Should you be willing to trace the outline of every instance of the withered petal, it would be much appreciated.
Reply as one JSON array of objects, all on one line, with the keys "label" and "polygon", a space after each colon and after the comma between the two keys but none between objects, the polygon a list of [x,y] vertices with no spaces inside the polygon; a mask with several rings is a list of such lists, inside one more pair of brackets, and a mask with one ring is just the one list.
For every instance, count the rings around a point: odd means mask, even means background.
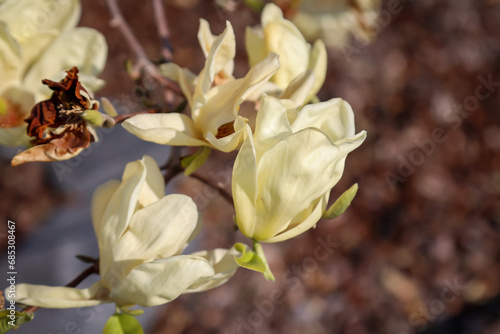
[{"label": "withered petal", "polygon": [[60,161],[69,159],[79,154],[84,149],[88,147],[93,138],[85,127],[83,125],[80,129],[73,131],[66,131],[62,137],[54,139],[44,144],[34,146],[16,155],[11,161],[11,165],[15,166],[29,162],[40,161],[48,162],[53,161]]},{"label": "withered petal", "polygon": [[55,104],[51,100],[47,100],[38,103],[34,106],[29,117],[24,122],[28,123],[27,130],[27,134],[32,137],[35,137],[39,139],[43,139],[45,130],[50,126],[54,124],[56,120],[57,114],[57,110]]}]

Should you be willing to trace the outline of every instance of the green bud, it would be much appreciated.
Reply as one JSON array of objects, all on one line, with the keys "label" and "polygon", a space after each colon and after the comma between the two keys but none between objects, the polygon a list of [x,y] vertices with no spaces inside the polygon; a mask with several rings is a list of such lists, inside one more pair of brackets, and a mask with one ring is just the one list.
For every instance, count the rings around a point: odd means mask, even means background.
[{"label": "green bud", "polygon": [[102,334],[144,334],[142,327],[138,320],[133,316],[129,314],[125,313],[115,314],[109,318],[105,325]]},{"label": "green bud", "polygon": [[200,148],[197,152],[192,155],[181,158],[180,162],[182,167],[185,168],[184,174],[189,175],[193,173],[206,162],[206,161],[210,155],[211,151],[210,147],[205,146]]},{"label": "green bud", "polygon": [[358,189],[358,184],[356,183],[343,193],[334,203],[328,210],[324,212],[322,218],[329,219],[333,219],[341,215],[348,207],[350,205],[356,194]]},{"label": "green bud", "polygon": [[101,100],[101,104],[103,109],[106,114],[112,117],[114,117],[118,115],[117,111],[108,99],[104,97],[102,97]]}]

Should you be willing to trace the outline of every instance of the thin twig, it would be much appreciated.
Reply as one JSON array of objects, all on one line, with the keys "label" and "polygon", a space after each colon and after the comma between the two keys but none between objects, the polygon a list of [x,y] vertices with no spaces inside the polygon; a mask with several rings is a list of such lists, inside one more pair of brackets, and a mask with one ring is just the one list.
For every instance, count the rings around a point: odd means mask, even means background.
[{"label": "thin twig", "polygon": [[189,175],[189,176],[200,181],[201,182],[209,186],[219,192],[219,193],[227,202],[233,206],[234,206],[232,197],[223,187],[213,183],[211,181],[204,177],[195,173],[193,173]]},{"label": "thin twig", "polygon": [[116,0],[105,0],[112,16],[111,23],[113,27],[117,27],[124,37],[131,50],[137,58],[137,70],[144,69],[144,71],[160,84],[168,88],[175,93],[179,95],[183,95],[182,91],[177,85],[166,78],[160,73],[157,67],[150,61],[141,45],[131,30],[124,18],[117,4]]},{"label": "thin twig", "polygon": [[172,61],[173,55],[172,50],[172,46],[170,40],[170,35],[168,25],[167,18],[164,11],[163,0],[152,0],[153,9],[159,37],[160,37],[161,51],[164,60],[168,62]]},{"label": "thin twig", "polygon": [[[84,279],[93,274],[98,274],[99,272],[99,261],[96,261],[94,264],[86,269],[76,277],[76,278],[66,285],[66,287],[75,287],[84,280]],[[31,306],[29,306],[23,310],[24,312],[33,313],[37,310],[39,309],[39,307]]]},{"label": "thin twig", "polygon": [[183,171],[183,169],[179,162],[180,154],[180,147],[176,146],[170,146],[171,150],[171,153],[167,162],[161,169],[166,169],[166,172],[164,178],[165,184],[167,185],[172,179]]}]

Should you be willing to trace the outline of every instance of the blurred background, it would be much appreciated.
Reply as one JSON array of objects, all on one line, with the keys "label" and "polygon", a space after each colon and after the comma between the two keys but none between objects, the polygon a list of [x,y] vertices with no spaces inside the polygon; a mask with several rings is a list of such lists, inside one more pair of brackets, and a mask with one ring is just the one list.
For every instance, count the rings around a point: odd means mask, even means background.
[{"label": "blurred background", "polygon": [[[500,332],[500,103],[500,0],[400,0],[376,1],[347,0],[343,1],[305,1],[301,10],[291,1],[278,2],[288,16],[304,26],[304,34],[311,38],[322,37],[328,42],[329,64],[326,82],[319,94],[321,101],[340,96],[353,106],[358,130],[367,130],[369,136],[362,146],[349,155],[343,178],[331,193],[334,200],[356,181],[360,188],[349,210],[334,221],[319,221],[317,227],[292,240],[264,246],[277,282],[268,282],[257,273],[240,269],[226,285],[205,293],[181,296],[170,304],[149,309],[139,318],[147,333],[330,333],[343,334],[387,333],[492,334]],[[32,163],[13,168],[9,163],[16,150],[1,148],[0,219],[16,221],[18,282],[64,286],[88,266],[75,258],[76,254],[99,255],[90,219],[89,202],[93,189],[110,178],[119,178],[126,163],[149,153],[161,165],[167,161],[168,147],[141,141],[118,127],[100,133],[101,141],[68,162],[53,164]],[[209,21],[213,34],[221,34],[228,19],[233,25],[237,39],[236,77],[242,77],[248,70],[244,41],[244,29],[259,24],[260,14],[241,1],[165,0],[174,51],[174,62],[197,73],[202,69],[204,58],[196,37],[200,17]],[[108,63],[102,77],[108,83],[97,95],[108,97],[122,113],[143,110],[135,84],[124,71],[126,60],[132,57],[122,35],[110,26],[110,15],[103,0],[85,0],[80,25],[96,28],[105,34],[109,47]],[[244,238],[233,230],[233,207],[197,181],[180,175],[168,186],[168,192],[181,192],[194,197],[203,215],[205,227],[193,249],[228,247]],[[35,320],[19,329],[18,333],[99,333],[113,310],[113,305],[83,309],[36,311]],[[149,1],[120,1],[126,19],[152,60],[160,62],[160,46]],[[230,190],[230,167],[235,155],[214,154],[199,172]],[[1,246],[6,249],[6,229],[2,223]],[[96,277],[87,279],[81,286],[90,285]]]}]

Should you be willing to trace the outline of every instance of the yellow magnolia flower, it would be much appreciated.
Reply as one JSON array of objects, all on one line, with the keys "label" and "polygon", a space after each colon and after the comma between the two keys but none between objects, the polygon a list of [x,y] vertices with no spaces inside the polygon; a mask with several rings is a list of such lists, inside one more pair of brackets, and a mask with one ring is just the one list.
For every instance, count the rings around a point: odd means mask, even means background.
[{"label": "yellow magnolia flower", "polygon": [[326,208],[331,190],[339,180],[342,175],[347,154],[361,145],[366,136],[365,130],[355,134],[353,111],[348,103],[339,98],[315,104],[306,105],[295,115],[289,113],[281,101],[269,96],[263,96],[257,117],[255,130],[252,136],[250,128],[246,127],[248,134],[236,158],[233,172],[232,189],[236,213],[236,222],[242,233],[248,237],[263,242],[276,242],[286,240],[299,234],[314,226],[321,217]]},{"label": "yellow magnolia flower", "polygon": [[41,79],[59,80],[65,76],[65,70],[74,66],[80,67],[80,80],[90,92],[102,86],[103,82],[95,77],[103,70],[107,55],[107,45],[101,33],[91,28],[75,28],[81,12],[80,0],[68,0],[63,2],[55,0],[40,1],[36,0],[6,0],[0,3],[0,71],[1,75],[0,80],[0,144],[14,146],[27,144],[29,140],[23,120],[29,115],[34,104],[50,97],[52,91],[41,84]]},{"label": "yellow magnolia flower", "polygon": [[337,47],[343,47],[349,42],[349,38],[351,33],[364,43],[368,43],[370,39],[374,37],[373,30],[375,29],[381,4],[380,0],[311,0],[307,1],[302,1],[300,10],[294,18],[293,21],[305,36],[308,40],[322,38],[328,46]]},{"label": "yellow magnolia flower", "polygon": [[208,146],[224,152],[229,152],[234,150],[240,145],[243,138],[243,130],[247,121],[244,117],[238,115],[240,105],[254,92],[265,83],[279,68],[278,55],[270,54],[252,67],[245,77],[236,80],[232,74],[234,64],[235,48],[235,38],[232,26],[229,21],[222,35],[212,36],[207,21],[201,20],[198,36],[202,49],[206,56],[205,66],[198,76],[188,70],[171,63],[163,65],[161,69],[164,75],[174,81],[178,82],[191,108],[191,117],[179,113],[161,114],[146,114],[134,116],[122,123],[123,127],[143,140],[154,142],[160,144],[179,146]]},{"label": "yellow magnolia flower", "polygon": [[270,80],[282,89],[286,89],[292,81],[300,76],[304,76],[308,68],[314,75],[314,79],[306,98],[306,102],[316,95],[323,84],[326,76],[327,58],[326,49],[324,44],[321,40],[317,40],[312,47],[306,41],[296,26],[290,21],[285,19],[280,8],[272,3],[268,3],[263,9],[261,21],[261,27],[253,28],[248,27],[246,31],[246,47],[249,59],[250,67],[263,59],[271,52],[279,55],[281,67]]},{"label": "yellow magnolia flower", "polygon": [[23,304],[48,308],[64,308],[89,306],[107,303],[115,303],[121,307],[136,305],[147,307],[163,304],[171,301],[181,294],[206,290],[224,283],[232,276],[237,267],[233,256],[239,254],[234,250],[218,249],[194,253],[190,255],[179,255],[187,245],[196,235],[200,227],[200,222],[196,206],[189,196],[175,194],[164,196],[164,184],[162,175],[153,158],[146,156],[141,160],[127,164],[121,181],[112,180],[102,185],[95,191],[92,201],[92,218],[99,247],[99,270],[101,279],[88,288],[82,289],[24,284],[16,285],[16,301]]}]

